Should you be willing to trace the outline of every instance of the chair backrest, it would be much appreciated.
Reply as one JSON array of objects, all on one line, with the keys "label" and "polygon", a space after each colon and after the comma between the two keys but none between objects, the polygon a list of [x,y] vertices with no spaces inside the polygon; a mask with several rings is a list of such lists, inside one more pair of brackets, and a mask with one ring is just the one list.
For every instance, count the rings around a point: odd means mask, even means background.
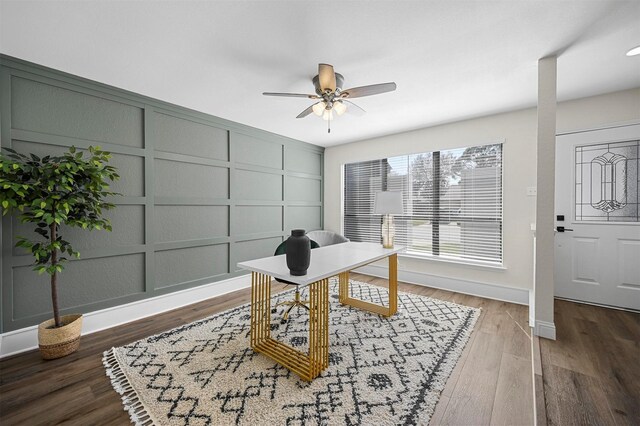
[{"label": "chair backrest", "polygon": [[338,244],[351,241],[349,239],[340,234],[331,231],[321,230],[317,230],[315,231],[311,231],[307,233],[310,239],[315,240],[322,247],[330,245]]}]

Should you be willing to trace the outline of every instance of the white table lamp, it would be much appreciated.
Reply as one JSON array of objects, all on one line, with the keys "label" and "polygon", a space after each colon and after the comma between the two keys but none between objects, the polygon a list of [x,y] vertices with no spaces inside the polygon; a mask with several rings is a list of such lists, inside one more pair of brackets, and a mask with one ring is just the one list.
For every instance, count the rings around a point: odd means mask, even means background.
[{"label": "white table lamp", "polygon": [[374,214],[380,214],[384,215],[382,227],[383,248],[393,248],[394,244],[395,230],[392,217],[393,214],[403,214],[402,192],[398,191],[380,191],[375,194]]}]

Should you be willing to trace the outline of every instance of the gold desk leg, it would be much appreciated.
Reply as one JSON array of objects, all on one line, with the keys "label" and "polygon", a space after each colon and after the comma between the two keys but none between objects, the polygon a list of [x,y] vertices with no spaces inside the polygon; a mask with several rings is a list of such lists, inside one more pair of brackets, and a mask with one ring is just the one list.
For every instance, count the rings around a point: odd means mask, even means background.
[{"label": "gold desk leg", "polygon": [[251,312],[251,346],[254,348],[270,338],[270,325],[271,316],[270,309],[271,277],[254,272],[252,272]]},{"label": "gold desk leg", "polygon": [[349,271],[346,271],[339,274],[339,302],[344,305],[349,298]]},{"label": "gold desk leg", "polygon": [[394,315],[397,311],[397,288],[398,284],[397,279],[397,269],[398,263],[397,258],[397,254],[392,254],[394,255],[389,256],[389,279],[388,277],[389,285],[389,311],[388,316]]},{"label": "gold desk leg", "polygon": [[271,289],[271,276],[253,272],[252,277],[251,312],[251,346],[255,351],[266,355],[275,361],[298,375],[305,381],[311,381],[328,367],[329,329],[329,314],[328,279],[321,280],[310,285],[310,304],[309,353],[305,354],[280,341],[271,338],[270,329],[270,323],[271,311],[270,307]]},{"label": "gold desk leg", "polygon": [[328,279],[326,279],[310,284],[310,311],[309,358],[313,370],[312,373],[313,377],[317,377],[321,372],[328,367],[329,329],[328,331],[329,319],[329,286]]},{"label": "gold desk leg", "polygon": [[347,271],[339,274],[339,300],[341,304],[350,306],[388,317],[393,316],[397,311],[397,254],[393,254],[388,257],[389,261],[389,306],[387,307],[357,299],[351,298],[349,294],[349,272]]}]

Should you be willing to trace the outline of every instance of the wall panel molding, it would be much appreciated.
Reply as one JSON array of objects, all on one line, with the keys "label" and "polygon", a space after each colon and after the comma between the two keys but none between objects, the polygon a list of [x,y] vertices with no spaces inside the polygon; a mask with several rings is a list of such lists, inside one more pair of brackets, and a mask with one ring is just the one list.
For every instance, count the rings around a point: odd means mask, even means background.
[{"label": "wall panel molding", "polygon": [[[89,334],[175,309],[249,287],[251,283],[250,275],[242,275],[211,283],[204,283],[199,286],[153,297],[91,312],[84,316],[82,334]],[[0,358],[6,357],[37,348],[37,326],[31,326],[0,334]]]},{"label": "wall panel molding", "polygon": [[[123,195],[109,200],[131,213],[117,218],[131,235],[111,235],[102,242],[97,232],[79,235],[82,259],[70,262],[71,269],[83,270],[92,265],[77,283],[81,274],[60,274],[62,313],[89,313],[99,309],[116,309],[124,303],[138,303],[242,275],[235,263],[248,257],[269,256],[293,228],[320,229],[322,225],[323,148],[277,135],[0,54],[0,146],[20,148],[26,152],[58,153],[73,145],[81,149],[98,145],[114,154],[113,164],[121,170],[122,179],[112,186]],[[49,287],[38,290],[39,304],[25,316],[15,309],[28,307],[29,292],[14,282],[18,269],[22,280],[29,280],[26,268],[33,262],[31,256],[15,252],[14,218],[4,217],[2,223],[0,334],[37,324],[52,315],[41,293]],[[313,194],[303,197],[286,194],[287,181],[303,189],[309,187]],[[64,296],[66,287],[81,289],[81,295]],[[131,272],[123,256],[135,258]],[[104,275],[91,278],[92,270]],[[33,282],[40,282],[34,272]]]},{"label": "wall panel molding", "polygon": [[[226,128],[231,131],[236,131],[258,137],[262,140],[290,145],[297,150],[314,152],[321,156],[324,152],[324,148],[314,145],[227,120],[198,111],[178,106],[152,98],[77,76],[9,56],[0,54],[0,65],[6,68],[10,68],[12,74],[25,76],[27,75],[35,79],[46,78],[46,81],[57,80],[61,86],[74,90],[82,89],[89,94],[98,94],[107,98],[142,107],[148,106],[161,109],[171,114],[193,120],[199,120],[205,123]],[[28,74],[21,74],[24,70]],[[3,91],[4,94],[10,91]]]}]

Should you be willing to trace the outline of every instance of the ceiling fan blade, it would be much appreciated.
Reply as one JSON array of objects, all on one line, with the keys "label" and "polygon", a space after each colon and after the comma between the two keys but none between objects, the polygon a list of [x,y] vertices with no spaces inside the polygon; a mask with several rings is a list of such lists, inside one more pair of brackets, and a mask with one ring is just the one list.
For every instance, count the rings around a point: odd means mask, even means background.
[{"label": "ceiling fan blade", "polygon": [[299,97],[313,99],[317,99],[320,98],[316,95],[307,94],[287,93],[267,92],[263,92],[263,95],[267,96],[288,97]]},{"label": "ceiling fan blade", "polygon": [[388,92],[396,90],[396,85],[393,81],[389,83],[384,83],[365,86],[357,87],[349,89],[344,90],[341,92],[341,96],[351,98],[362,97],[374,95]]},{"label": "ceiling fan blade", "polygon": [[313,106],[316,104],[313,104],[301,112],[296,118],[303,118],[307,116],[313,112]]},{"label": "ceiling fan blade", "polygon": [[336,89],[336,76],[332,65],[326,64],[318,64],[318,72],[320,88],[324,91],[329,90],[333,93]]},{"label": "ceiling fan blade", "polygon": [[344,99],[340,101],[353,107],[349,108],[348,108],[346,112],[352,115],[357,116],[361,116],[365,114],[366,112],[363,108],[352,102],[348,100]]}]

